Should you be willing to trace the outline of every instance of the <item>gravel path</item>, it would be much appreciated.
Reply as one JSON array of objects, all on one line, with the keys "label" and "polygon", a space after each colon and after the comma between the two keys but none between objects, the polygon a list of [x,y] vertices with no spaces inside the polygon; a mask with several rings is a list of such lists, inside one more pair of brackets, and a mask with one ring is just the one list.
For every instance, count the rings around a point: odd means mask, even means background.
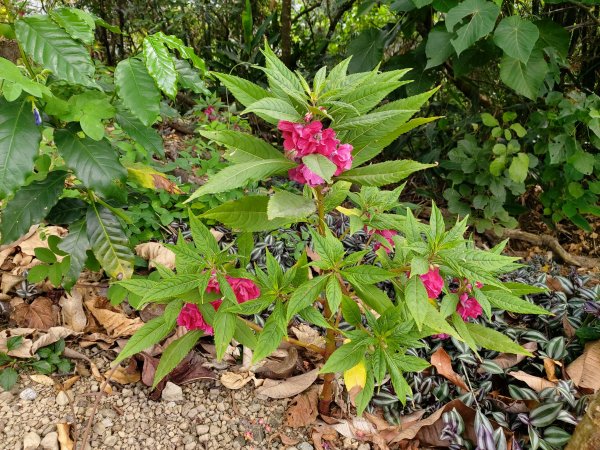
[{"label": "gravel path", "polygon": [[[282,425],[289,400],[263,401],[257,399],[251,386],[234,392],[217,386],[211,381],[200,381],[184,386],[181,393],[175,386],[170,393],[176,401],[151,402],[147,397],[149,390],[140,383],[114,388],[113,395],[104,397],[98,409],[90,443],[92,449],[183,449],[187,450],[248,449],[311,450],[313,446],[303,430],[304,435]],[[98,392],[99,383],[91,377],[79,379],[69,392],[70,399],[62,392],[57,392],[54,387],[35,383],[24,374],[12,391],[0,393],[0,449],[32,450],[36,448],[58,450],[56,423],[75,423],[76,432],[83,436],[84,416],[90,414],[94,399],[90,392]],[[280,431],[291,437],[297,437],[299,441],[295,446],[284,446],[276,435]],[[342,448],[358,448],[358,442],[348,443]],[[34,390],[35,399],[22,399]]]}]

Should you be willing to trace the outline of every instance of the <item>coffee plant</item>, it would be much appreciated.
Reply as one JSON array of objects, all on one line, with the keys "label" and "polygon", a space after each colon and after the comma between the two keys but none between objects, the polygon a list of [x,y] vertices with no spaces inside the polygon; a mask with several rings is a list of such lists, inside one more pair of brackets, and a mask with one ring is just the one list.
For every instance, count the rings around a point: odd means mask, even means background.
[{"label": "coffee plant", "polygon": [[[226,146],[230,165],[213,176],[186,201],[201,201],[203,196],[238,188],[246,183],[286,174],[300,189],[276,189],[268,195],[253,195],[229,202],[196,216],[190,212],[191,243],[180,237],[176,244],[167,246],[176,254],[176,271],[159,266],[155,276],[118,281],[114,284],[131,292],[129,301],[136,309],[153,302],[166,304],[164,314],[146,323],[130,340],[115,361],[121,361],[163,339],[179,324],[188,331],[166,348],[153,380],[155,385],[184,358],[203,335],[214,335],[217,357],[222,359],[232,339],[252,349],[254,362],[269,356],[287,336],[288,323],[297,318],[315,326],[325,335],[326,348],[298,343],[322,355],[324,384],[319,406],[320,413],[328,413],[333,399],[335,373],[345,373],[360,389],[354,400],[360,414],[367,406],[377,385],[389,374],[396,397],[404,404],[412,391],[403,374],[422,371],[430,364],[412,353],[423,346],[423,338],[434,335],[451,336],[477,353],[480,347],[522,354],[530,353],[502,333],[475,322],[479,316],[492,317],[492,308],[530,314],[547,314],[544,309],[519,296],[541,290],[518,283],[499,281],[498,276],[519,267],[514,258],[500,255],[503,245],[484,252],[464,238],[468,219],[461,220],[448,230],[435,204],[428,224],[423,224],[397,201],[403,186],[387,191],[379,187],[397,184],[412,173],[430,166],[407,160],[367,164],[401,134],[434,118],[411,118],[433,92],[377,106],[387,94],[405,83],[400,79],[407,71],[347,73],[348,59],[327,73],[325,67],[316,73],[311,84],[300,74],[289,71],[266,45],[264,71],[269,81],[268,90],[235,76],[215,73],[241,104],[267,122],[277,126],[283,138],[283,153],[271,143],[236,130],[202,131],[202,135]],[[310,260],[304,251],[289,268],[265,249],[265,265],[251,264],[255,240],[251,234],[289,226],[305,228],[313,250]],[[201,219],[219,222],[239,233],[229,246],[221,248]],[[346,239],[358,234],[366,238],[363,250],[348,251]],[[331,226],[327,215],[343,218],[344,226]],[[268,315],[260,325],[251,319],[259,313]]]},{"label": "coffee plant", "polygon": [[[0,198],[4,203],[0,227],[1,243],[11,243],[46,218],[53,223],[70,225],[70,233],[57,247],[65,253],[63,285],[68,288],[74,284],[87,259],[87,251],[91,250],[108,276],[120,279],[132,276],[134,259],[121,223],[133,223],[124,209],[127,204],[126,182],[133,180],[140,185],[155,189],[168,183],[163,174],[151,167],[152,158],[164,156],[162,139],[152,127],[160,118],[162,98],[174,99],[180,88],[203,93],[204,62],[178,38],[161,32],[146,36],[141,43],[142,52],[120,61],[113,71],[95,63],[90,56],[94,43],[94,30],[102,26],[115,33],[119,31],[91,13],[73,8],[55,9],[47,15],[21,15],[7,2],[9,19],[20,53],[19,63],[0,58],[0,189]],[[117,127],[137,145],[129,153],[107,134],[107,124]]]}]

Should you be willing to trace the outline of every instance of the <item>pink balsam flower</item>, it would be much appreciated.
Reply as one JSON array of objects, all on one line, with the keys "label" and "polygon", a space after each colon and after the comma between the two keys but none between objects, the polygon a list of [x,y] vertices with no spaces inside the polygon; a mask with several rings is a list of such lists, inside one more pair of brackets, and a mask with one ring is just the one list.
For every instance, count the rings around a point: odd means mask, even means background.
[{"label": "pink balsam flower", "polygon": [[239,278],[227,277],[227,279],[232,288],[239,304],[250,300],[258,298],[260,295],[260,291],[258,287],[252,280],[245,278]]},{"label": "pink balsam flower", "polygon": [[184,326],[188,330],[196,330],[200,329],[207,335],[213,335],[213,329],[204,319],[201,312],[196,304],[186,303],[180,312],[176,323],[180,326]]},{"label": "pink balsam flower", "polygon": [[476,319],[481,315],[483,311],[481,306],[475,298],[471,297],[466,293],[460,295],[456,310],[462,318],[462,319],[466,321],[470,318]]},{"label": "pink balsam flower", "polygon": [[[390,245],[392,248],[394,245],[393,237],[399,233],[394,230],[374,230],[369,234],[376,234],[382,236]],[[373,250],[376,251],[383,246],[384,250],[389,254],[391,252],[391,248],[382,245],[382,242],[375,242],[374,247],[373,245]]]},{"label": "pink balsam flower", "polygon": [[420,275],[420,277],[427,291],[428,298],[433,299],[437,298],[441,293],[444,285],[444,281],[439,272],[439,267],[431,267],[427,273]]},{"label": "pink balsam flower", "polygon": [[297,182],[301,184],[307,184],[312,187],[319,185],[324,183],[324,180],[319,176],[313,172],[304,164],[300,164],[298,167],[293,168],[288,171],[288,175],[290,179]]}]

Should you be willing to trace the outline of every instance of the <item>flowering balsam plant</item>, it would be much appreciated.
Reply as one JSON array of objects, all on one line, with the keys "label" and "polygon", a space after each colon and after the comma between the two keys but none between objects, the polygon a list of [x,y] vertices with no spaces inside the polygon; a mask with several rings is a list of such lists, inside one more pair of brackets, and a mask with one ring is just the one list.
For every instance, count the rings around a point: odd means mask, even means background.
[{"label": "flowering balsam plant", "polygon": [[[227,147],[226,157],[233,164],[212,177],[189,200],[240,187],[246,183],[282,174],[298,184],[299,192],[279,190],[268,196],[250,196],[218,206],[199,217],[189,214],[193,244],[181,239],[169,248],[176,254],[176,272],[158,266],[160,280],[134,279],[117,282],[137,297],[137,309],[151,302],[166,303],[165,313],[143,325],[118,356],[118,362],[167,337],[178,323],[188,331],[168,346],[156,372],[155,384],[180,362],[203,334],[214,335],[217,357],[222,358],[232,340],[253,350],[254,362],[266,358],[285,340],[323,355],[323,386],[319,408],[326,415],[332,404],[336,374],[341,374],[360,414],[389,374],[397,398],[403,403],[412,392],[402,373],[424,370],[430,363],[407,353],[408,349],[425,346],[423,338],[452,336],[477,352],[480,347],[525,355],[529,352],[504,335],[482,324],[494,308],[528,314],[543,314],[547,311],[519,297],[540,290],[526,285],[499,282],[497,276],[519,267],[514,258],[501,255],[502,245],[487,252],[478,249],[464,237],[468,225],[465,218],[448,230],[440,211],[433,205],[429,224],[422,224],[398,200],[403,186],[381,191],[380,186],[395,184],[426,165],[411,161],[393,161],[364,165],[403,132],[433,119],[409,119],[433,92],[379,105],[386,95],[404,83],[399,81],[406,71],[372,72],[346,75],[347,59],[327,73],[324,68],[316,73],[311,88],[301,75],[290,72],[267,46],[264,50],[269,91],[233,75],[215,74],[243,105],[281,131],[283,150],[254,136],[235,131],[210,131],[202,134]],[[308,230],[312,249],[310,261],[306,252],[286,271],[268,251],[264,266],[249,264],[254,245],[253,232],[275,229],[301,222]],[[316,326],[325,336],[325,348],[288,338],[288,325],[297,319]],[[241,233],[234,243],[221,248],[201,219],[217,221]],[[369,237],[362,249],[349,252],[343,241],[358,232]],[[324,215],[336,215],[346,224],[342,231],[329,229]],[[262,327],[251,319],[258,314],[268,315]]]}]

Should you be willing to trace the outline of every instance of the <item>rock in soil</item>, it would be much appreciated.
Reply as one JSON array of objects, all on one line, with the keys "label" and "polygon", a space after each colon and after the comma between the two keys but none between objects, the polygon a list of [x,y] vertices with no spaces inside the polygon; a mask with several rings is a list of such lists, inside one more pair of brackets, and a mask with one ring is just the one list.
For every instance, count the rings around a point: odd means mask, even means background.
[{"label": "rock in soil", "polygon": [[168,402],[180,402],[184,400],[182,388],[179,386],[171,382],[167,382],[161,396],[162,400]]}]

